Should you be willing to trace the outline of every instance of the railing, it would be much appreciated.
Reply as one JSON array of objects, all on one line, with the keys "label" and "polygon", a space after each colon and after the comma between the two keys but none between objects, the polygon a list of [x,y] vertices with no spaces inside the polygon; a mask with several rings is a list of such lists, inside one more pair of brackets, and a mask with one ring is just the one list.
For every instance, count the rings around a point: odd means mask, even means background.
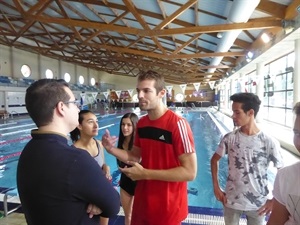
[{"label": "railing", "polygon": [[13,119],[13,115],[16,114],[19,116],[19,113],[15,111],[13,111],[9,112],[9,114],[10,115],[11,119]]}]

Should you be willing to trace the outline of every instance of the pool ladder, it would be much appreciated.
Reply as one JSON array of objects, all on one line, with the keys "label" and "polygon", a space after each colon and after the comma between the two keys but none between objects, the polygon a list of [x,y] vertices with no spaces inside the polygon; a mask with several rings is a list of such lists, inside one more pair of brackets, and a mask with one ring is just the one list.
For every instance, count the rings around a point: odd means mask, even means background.
[{"label": "pool ladder", "polygon": [[13,115],[16,114],[19,116],[19,113],[15,111],[13,111],[9,112],[9,114],[10,115],[11,119],[13,119]]}]

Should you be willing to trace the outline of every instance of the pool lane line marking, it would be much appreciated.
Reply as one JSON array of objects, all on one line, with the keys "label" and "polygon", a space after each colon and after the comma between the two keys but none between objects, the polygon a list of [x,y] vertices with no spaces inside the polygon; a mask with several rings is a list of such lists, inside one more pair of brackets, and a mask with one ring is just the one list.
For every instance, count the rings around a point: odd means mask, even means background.
[{"label": "pool lane line marking", "polygon": [[19,141],[30,139],[31,139],[31,135],[29,135],[27,136],[21,137],[14,139],[0,142],[0,146],[3,145],[13,143]]},{"label": "pool lane line marking", "polygon": [[99,127],[98,130],[100,130],[116,125],[114,124],[110,124],[102,127]]},{"label": "pool lane line marking", "polygon": [[11,154],[0,157],[0,161],[4,161],[5,160],[16,156],[20,156],[21,152],[20,150],[20,152],[16,152]]},{"label": "pool lane line marking", "polygon": [[1,136],[5,136],[9,135],[14,134],[25,132],[33,130],[35,128],[31,128],[31,129],[20,130],[18,131],[8,132],[0,135]]},{"label": "pool lane line marking", "polygon": [[8,125],[17,124],[17,122],[10,122],[8,123],[0,124],[0,127],[4,126],[3,127]]},{"label": "pool lane line marking", "polygon": [[0,130],[5,130],[10,129],[21,128],[31,126],[37,126],[33,123],[29,124],[28,124],[16,126],[8,127],[4,128],[0,128]]}]

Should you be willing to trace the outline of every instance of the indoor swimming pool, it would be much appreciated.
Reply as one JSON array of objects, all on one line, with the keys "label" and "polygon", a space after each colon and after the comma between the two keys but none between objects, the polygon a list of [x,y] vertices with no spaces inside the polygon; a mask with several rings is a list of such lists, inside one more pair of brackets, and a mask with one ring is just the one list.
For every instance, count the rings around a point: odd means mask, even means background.
[{"label": "indoor swimming pool", "polygon": [[[228,132],[224,126],[215,119],[214,112],[207,111],[187,110],[179,110],[175,112],[186,118],[190,125],[193,132],[194,137],[198,163],[198,170],[196,179],[188,184],[188,197],[190,212],[213,215],[222,215],[222,206],[214,197],[210,168],[210,160],[224,132]],[[24,146],[30,139],[30,130],[36,127],[30,119],[24,119],[19,121],[12,121],[5,124],[0,124],[0,188],[3,190],[16,186],[16,169],[19,156]],[[118,136],[120,119],[126,112],[122,111],[116,114],[98,115],[99,125],[99,129],[98,140],[104,133],[105,129],[109,129],[111,134]],[[118,170],[115,158],[105,152],[106,162],[111,168],[113,179],[113,185],[118,187],[118,183],[120,174]],[[223,187],[226,181],[227,167],[227,163],[226,159],[221,159],[219,168],[220,178],[220,183]],[[140,112],[136,113],[141,116]]]}]

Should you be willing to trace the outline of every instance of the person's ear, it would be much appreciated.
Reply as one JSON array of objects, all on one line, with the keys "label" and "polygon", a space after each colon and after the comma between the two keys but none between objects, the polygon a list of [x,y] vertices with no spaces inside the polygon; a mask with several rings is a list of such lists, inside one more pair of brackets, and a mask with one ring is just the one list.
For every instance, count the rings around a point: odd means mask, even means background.
[{"label": "person's ear", "polygon": [[162,89],[159,93],[161,97],[164,97],[166,93],[166,89]]},{"label": "person's ear", "polygon": [[61,114],[61,115],[65,113],[64,110],[65,104],[64,103],[60,101],[61,102],[58,102],[55,108],[55,109],[57,112],[57,113]]},{"label": "person's ear", "polygon": [[249,117],[250,116],[254,116],[254,110],[252,109],[251,108],[248,112]]}]

